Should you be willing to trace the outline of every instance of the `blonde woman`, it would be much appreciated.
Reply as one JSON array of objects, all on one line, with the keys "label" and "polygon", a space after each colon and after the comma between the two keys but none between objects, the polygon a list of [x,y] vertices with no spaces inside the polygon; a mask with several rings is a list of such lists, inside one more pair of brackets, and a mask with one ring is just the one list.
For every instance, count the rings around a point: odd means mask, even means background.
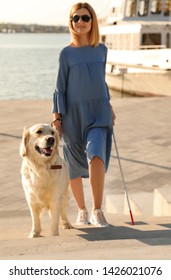
[{"label": "blonde woman", "polygon": [[[103,195],[105,176],[109,163],[111,148],[112,133],[115,116],[110,106],[108,89],[105,80],[105,67],[107,52],[105,45],[99,43],[99,32],[97,18],[94,9],[87,3],[77,3],[71,8],[69,19],[69,27],[71,35],[71,43],[61,50],[59,60],[59,67],[53,101],[53,125],[60,131],[62,125],[62,136],[64,156],[67,162],[70,174],[70,186],[78,208],[78,216],[76,222],[77,225],[92,224],[97,227],[104,227],[108,226],[102,208]],[[85,203],[82,178],[89,178],[92,194],[92,209],[90,219]]]}]

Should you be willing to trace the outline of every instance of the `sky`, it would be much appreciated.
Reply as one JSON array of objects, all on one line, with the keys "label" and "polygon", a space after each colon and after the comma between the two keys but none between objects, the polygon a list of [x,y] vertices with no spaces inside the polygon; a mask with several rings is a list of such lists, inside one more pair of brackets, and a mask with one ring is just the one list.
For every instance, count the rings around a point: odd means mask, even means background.
[{"label": "sky", "polygon": [[87,0],[83,1],[79,0],[0,0],[0,23],[9,23],[7,22],[16,23],[22,23],[29,24],[33,23],[47,25],[68,25],[68,16],[72,5],[78,2],[87,2],[95,9],[96,13],[100,17],[107,14],[110,9],[112,1],[110,0]]}]

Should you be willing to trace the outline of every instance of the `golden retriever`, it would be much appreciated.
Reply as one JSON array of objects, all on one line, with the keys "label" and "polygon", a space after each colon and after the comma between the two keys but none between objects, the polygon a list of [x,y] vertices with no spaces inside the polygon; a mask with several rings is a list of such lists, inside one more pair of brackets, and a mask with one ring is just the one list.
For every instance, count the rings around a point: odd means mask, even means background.
[{"label": "golden retriever", "polygon": [[26,198],[30,211],[32,219],[32,227],[29,238],[39,237],[41,232],[41,228],[40,215],[43,209],[48,209],[51,219],[51,232],[53,236],[59,235],[59,226],[60,214],[63,222],[63,227],[68,229],[72,227],[67,218],[66,210],[68,197],[69,173],[65,161],[60,156],[58,150],[59,139],[57,131],[47,124],[37,124],[26,130],[24,130],[20,149],[20,154],[23,159],[21,168],[22,182]]}]

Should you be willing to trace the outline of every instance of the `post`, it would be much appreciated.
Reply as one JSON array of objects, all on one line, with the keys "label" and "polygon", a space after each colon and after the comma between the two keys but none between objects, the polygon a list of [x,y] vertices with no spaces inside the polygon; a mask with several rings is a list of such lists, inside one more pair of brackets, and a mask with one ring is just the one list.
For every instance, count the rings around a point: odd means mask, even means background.
[{"label": "post", "polygon": [[122,77],[122,81],[121,92],[121,99],[123,97],[124,93],[124,74],[127,73],[127,68],[119,68],[120,73]]}]

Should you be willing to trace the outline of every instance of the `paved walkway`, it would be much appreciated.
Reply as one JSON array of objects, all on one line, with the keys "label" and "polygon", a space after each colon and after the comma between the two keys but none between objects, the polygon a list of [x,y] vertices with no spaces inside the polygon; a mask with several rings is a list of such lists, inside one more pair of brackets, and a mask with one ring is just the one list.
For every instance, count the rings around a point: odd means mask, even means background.
[{"label": "paved walkway", "polygon": [[[0,244],[1,248],[0,259],[112,259],[171,259],[171,217],[135,216],[135,226],[130,225],[130,217],[121,215],[107,215],[108,220],[113,225],[108,229],[96,229],[90,226],[82,229],[74,229],[70,231],[60,231],[60,237],[49,237],[49,221],[46,216],[44,219],[44,235],[48,237],[31,240],[27,239],[31,224],[30,217],[21,184],[20,172],[21,160],[19,154],[19,147],[23,128],[28,127],[39,122],[50,123],[51,119],[51,101],[47,100],[12,100],[8,101],[0,101],[0,137],[1,149],[0,172]],[[151,193],[154,189],[166,184],[171,184],[171,123],[170,118],[171,98],[167,97],[159,98],[134,98],[112,99],[112,103],[117,117],[115,128],[115,134],[129,193],[145,191]],[[113,145],[111,160],[106,179],[104,201],[104,210],[105,208],[105,196],[111,194],[118,194],[123,193],[123,187],[115,151]],[[74,223],[76,216],[76,208],[71,196],[69,207],[69,215],[72,223]],[[91,200],[88,180],[84,180],[88,209],[91,210]],[[146,201],[144,201],[144,207],[146,207]]]}]

